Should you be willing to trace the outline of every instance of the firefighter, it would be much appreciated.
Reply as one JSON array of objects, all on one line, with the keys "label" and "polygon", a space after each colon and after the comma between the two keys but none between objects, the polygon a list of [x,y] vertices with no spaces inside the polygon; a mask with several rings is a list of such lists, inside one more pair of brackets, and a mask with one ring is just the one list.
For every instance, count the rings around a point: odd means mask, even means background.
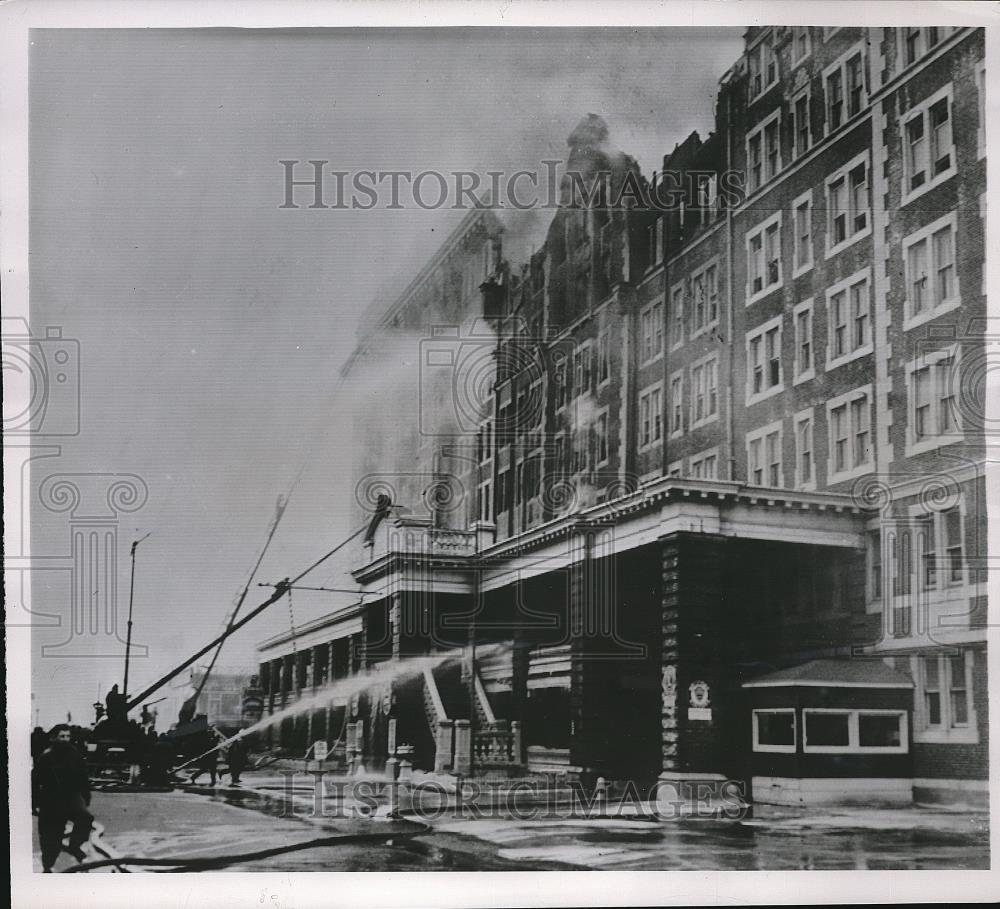
[{"label": "firefighter", "polygon": [[189,783],[194,783],[202,774],[208,772],[210,779],[210,786],[215,787],[216,783],[219,752],[217,746],[225,739],[214,728],[212,731],[203,733],[198,739],[197,750],[205,752],[195,761],[196,771],[189,779]]},{"label": "firefighter", "polygon": [[72,821],[73,827],[66,851],[78,861],[83,861],[86,856],[82,847],[89,837],[94,818],[88,810],[90,802],[90,788],[85,761],[71,743],[71,728],[61,723],[51,731],[52,743],[38,758],[32,772],[32,810],[38,817],[38,830],[41,847],[43,871],[49,874],[63,847],[63,838],[67,821]]},{"label": "firefighter", "polygon": [[242,736],[238,736],[229,744],[228,751],[228,766],[232,785],[240,785],[240,777],[247,764],[247,750],[245,742]]}]

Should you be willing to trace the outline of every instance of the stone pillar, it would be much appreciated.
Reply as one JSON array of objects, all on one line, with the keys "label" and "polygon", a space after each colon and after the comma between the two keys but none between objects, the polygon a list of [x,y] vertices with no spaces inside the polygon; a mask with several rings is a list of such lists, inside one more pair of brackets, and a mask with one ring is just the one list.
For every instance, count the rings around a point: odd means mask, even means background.
[{"label": "stone pillar", "polygon": [[388,631],[391,636],[391,659],[398,659],[401,655],[402,634],[401,629],[403,607],[403,594],[397,593],[392,595],[388,612],[388,620],[389,626]]},{"label": "stone pillar", "polygon": [[398,778],[401,782],[411,780],[413,767],[412,762],[413,746],[399,746],[398,750],[400,758]]},{"label": "stone pillar", "polygon": [[452,720],[440,720],[437,725],[435,745],[436,746],[434,768],[435,772],[440,773],[451,769],[452,765],[454,726]]},{"label": "stone pillar", "polygon": [[470,721],[465,719],[458,719],[454,721],[455,727],[455,742],[454,761],[452,772],[457,774],[468,775],[471,769],[471,757],[472,745]]},{"label": "stone pillar", "polygon": [[522,725],[518,719],[511,722],[512,744],[512,754],[514,762],[518,764],[524,764],[524,759]]},{"label": "stone pillar", "polygon": [[571,562],[568,574],[569,624],[571,661],[569,709],[570,713],[570,763],[579,766],[585,771],[592,769],[595,756],[595,733],[601,721],[594,713],[593,694],[593,675],[596,664],[590,655],[596,644],[593,626],[598,605],[596,598],[598,592],[592,582],[592,562],[590,554],[592,529],[582,528],[569,541]]},{"label": "stone pillar", "polygon": [[739,756],[732,737],[740,727],[739,707],[725,663],[721,618],[727,589],[726,565],[733,559],[728,540],[708,534],[677,533],[662,540],[663,593],[662,598],[663,635],[662,680],[663,702],[662,725],[663,760],[658,793],[668,803],[686,806],[682,811],[722,799],[720,791]]},{"label": "stone pillar", "polygon": [[662,767],[665,772],[678,770],[677,676],[679,653],[678,638],[679,588],[679,569],[680,555],[678,541],[676,537],[662,543],[662,663],[661,686],[663,701],[661,726],[662,730]]}]

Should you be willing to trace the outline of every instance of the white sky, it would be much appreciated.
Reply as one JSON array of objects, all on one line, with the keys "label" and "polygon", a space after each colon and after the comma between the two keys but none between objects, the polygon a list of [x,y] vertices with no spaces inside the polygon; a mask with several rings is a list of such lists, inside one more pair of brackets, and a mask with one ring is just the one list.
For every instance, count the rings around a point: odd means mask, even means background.
[{"label": "white sky", "polygon": [[[353,346],[355,317],[381,288],[402,285],[434,250],[457,217],[449,211],[282,211],[282,159],[328,159],[336,169],[513,170],[565,155],[565,137],[585,113],[606,118],[614,145],[637,158],[648,175],[692,129],[711,131],[716,81],[740,54],[742,29],[358,31],[35,31],[31,60],[31,311],[35,334],[54,324],[81,343],[82,433],[64,442],[61,457],[41,462],[34,480],[51,473],[138,473],[149,487],[149,502],[120,523],[118,616],[123,629],[128,597],[128,545],[137,533],[154,532],[138,551],[134,639],[150,649],[132,668],[133,692],[217,634],[261,546],[275,500],[301,467],[306,471],[259,577],[271,580],[295,573],[346,535],[342,516],[349,500],[349,408],[335,399],[338,368]],[[94,696],[121,678],[121,658],[40,658],[39,646],[64,640],[65,627],[33,633],[33,684],[42,723],[91,720]],[[256,642],[288,626],[288,607],[281,603],[235,637],[222,654],[222,666],[254,665]],[[67,517],[34,510],[34,553],[68,553]],[[32,589],[34,610],[68,617],[68,587],[59,573]],[[297,593],[294,604],[297,625],[350,599]],[[343,561],[317,572],[311,583],[344,586],[350,582]],[[377,399],[347,402],[376,412]],[[266,593],[254,587],[248,607]]]}]

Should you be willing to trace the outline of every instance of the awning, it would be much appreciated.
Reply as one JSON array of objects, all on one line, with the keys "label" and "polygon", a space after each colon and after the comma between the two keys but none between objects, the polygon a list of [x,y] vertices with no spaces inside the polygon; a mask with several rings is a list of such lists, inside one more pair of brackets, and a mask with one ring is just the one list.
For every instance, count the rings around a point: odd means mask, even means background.
[{"label": "awning", "polygon": [[876,688],[910,689],[914,687],[913,681],[906,675],[892,668],[881,660],[864,658],[860,659],[818,659],[793,667],[777,671],[743,683],[742,688],[785,687],[803,687]]}]

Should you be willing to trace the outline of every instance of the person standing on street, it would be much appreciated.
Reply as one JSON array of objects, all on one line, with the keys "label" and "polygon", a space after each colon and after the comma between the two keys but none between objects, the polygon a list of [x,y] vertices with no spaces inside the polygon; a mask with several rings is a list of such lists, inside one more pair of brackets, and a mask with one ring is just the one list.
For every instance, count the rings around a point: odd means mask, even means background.
[{"label": "person standing on street", "polygon": [[57,725],[52,731],[52,744],[36,760],[32,773],[32,797],[33,811],[38,817],[38,830],[41,847],[43,871],[49,874],[63,848],[63,838],[67,821],[72,821],[73,825],[67,852],[80,862],[86,857],[82,847],[89,837],[94,818],[88,810],[91,796],[85,760],[71,743],[71,731],[69,725]]},{"label": "person standing on street", "polygon": [[238,736],[228,745],[228,764],[231,782],[234,785],[240,785],[240,777],[247,764],[247,750],[245,742],[242,736]]}]

